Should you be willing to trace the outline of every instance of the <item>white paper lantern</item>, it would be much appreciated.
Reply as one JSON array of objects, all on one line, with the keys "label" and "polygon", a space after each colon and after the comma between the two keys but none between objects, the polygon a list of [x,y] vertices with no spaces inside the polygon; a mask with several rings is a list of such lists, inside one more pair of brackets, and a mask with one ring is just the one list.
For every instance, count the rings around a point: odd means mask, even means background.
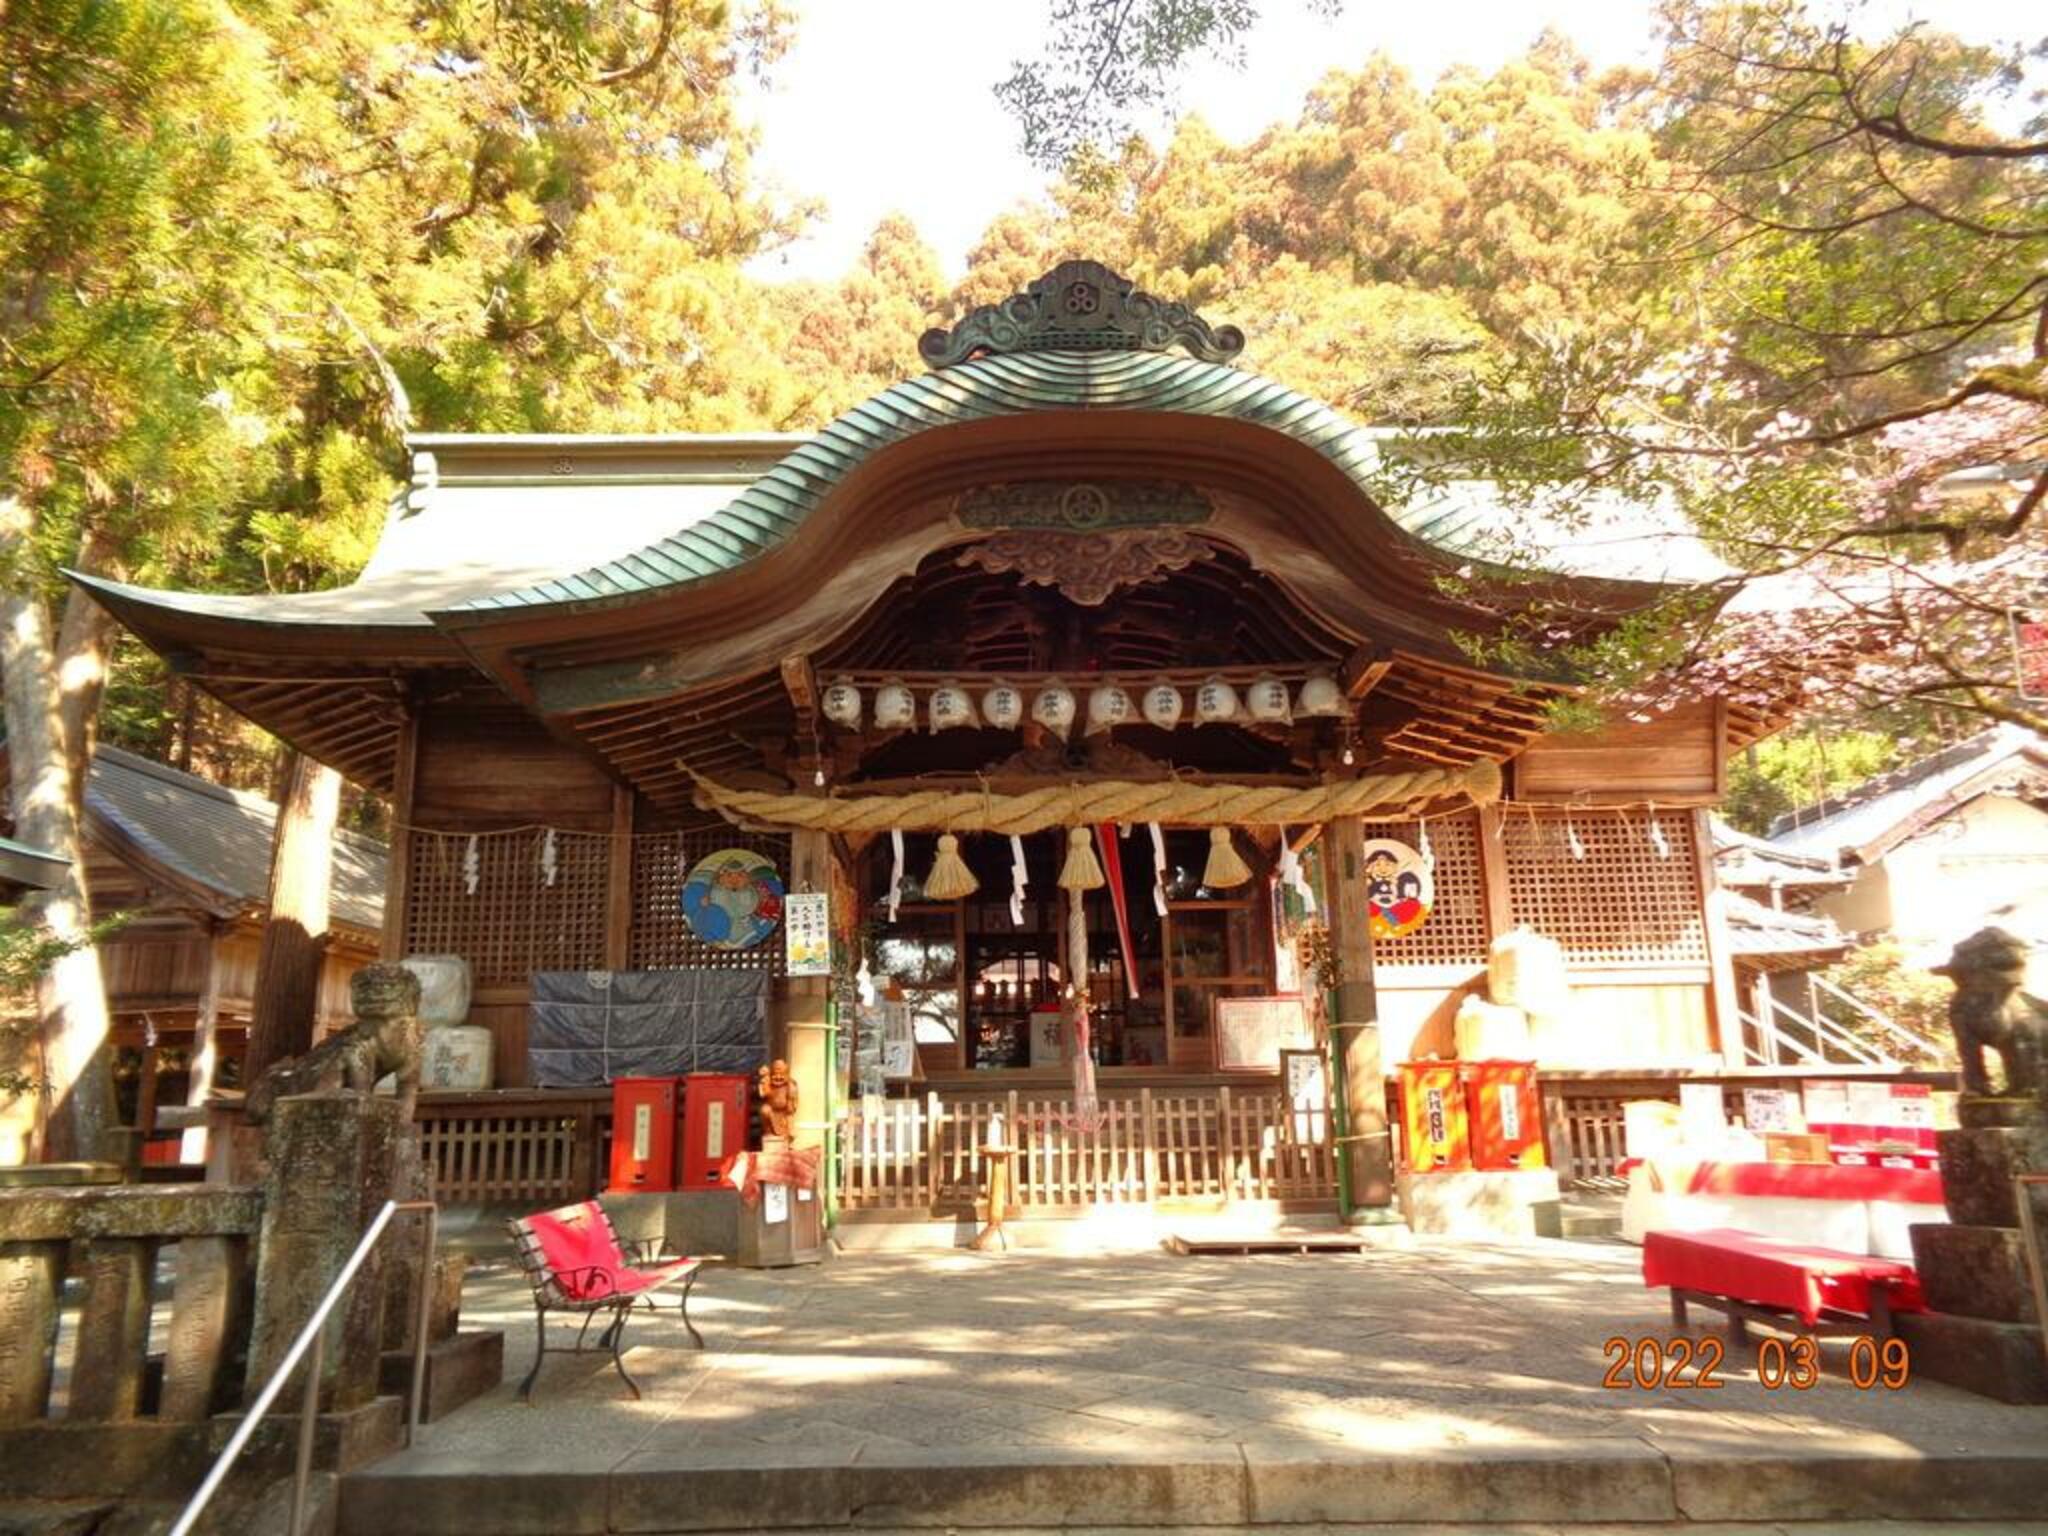
[{"label": "white paper lantern", "polygon": [[879,730],[908,730],[914,725],[916,711],[915,698],[910,688],[899,681],[891,679],[876,692],[874,708],[874,723]]},{"label": "white paper lantern", "polygon": [[1115,684],[1100,684],[1090,691],[1089,700],[1087,732],[1093,735],[1130,722],[1137,712],[1127,691]]},{"label": "white paper lantern", "polygon": [[972,726],[978,723],[974,702],[967,690],[954,681],[946,680],[933,690],[928,705],[930,728],[935,732],[943,730]]},{"label": "white paper lantern", "polygon": [[1063,740],[1067,738],[1075,718],[1076,704],[1073,693],[1055,680],[1038,690],[1032,706],[1032,720]]},{"label": "white paper lantern", "polygon": [[1319,718],[1340,718],[1347,713],[1343,696],[1334,679],[1327,672],[1317,672],[1304,682],[1299,691],[1296,713],[1304,717]]},{"label": "white paper lantern", "polygon": [[1219,676],[1213,676],[1203,682],[1196,691],[1195,708],[1197,719],[1203,723],[1221,723],[1233,720],[1238,714],[1241,703],[1233,686]]},{"label": "white paper lantern", "polygon": [[1286,685],[1267,673],[1251,684],[1246,693],[1246,707],[1252,719],[1264,723],[1291,723],[1292,715],[1289,694]]},{"label": "white paper lantern", "polygon": [[1005,730],[1017,728],[1023,717],[1023,697],[1020,690],[1005,681],[997,680],[984,692],[981,703],[983,718],[992,727]]},{"label": "white paper lantern", "polygon": [[1182,715],[1183,701],[1177,688],[1162,681],[1147,689],[1142,698],[1141,708],[1146,721],[1159,729],[1170,730],[1177,725]]},{"label": "white paper lantern", "polygon": [[849,729],[859,728],[862,711],[862,698],[858,687],[849,680],[843,678],[835,681],[825,689],[822,700],[822,710],[827,720],[837,726]]}]

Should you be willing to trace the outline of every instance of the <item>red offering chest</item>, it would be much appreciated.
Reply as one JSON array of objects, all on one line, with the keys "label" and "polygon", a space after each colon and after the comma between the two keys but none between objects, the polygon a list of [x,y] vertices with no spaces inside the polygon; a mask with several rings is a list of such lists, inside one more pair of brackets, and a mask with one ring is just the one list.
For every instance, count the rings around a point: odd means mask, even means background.
[{"label": "red offering chest", "polygon": [[1419,1062],[1400,1066],[1405,1137],[1409,1167],[1418,1172],[1471,1167],[1465,1091],[1459,1062]]},{"label": "red offering chest", "polygon": [[609,1191],[670,1191],[676,1187],[675,1141],[681,1080],[674,1078],[618,1078],[612,1083],[614,1093]]},{"label": "red offering chest", "polygon": [[1480,1170],[1503,1170],[1546,1167],[1540,1098],[1534,1063],[1514,1061],[1470,1061],[1462,1065],[1468,1108],[1472,1165]]},{"label": "red offering chest", "polygon": [[751,1086],[748,1077],[738,1074],[693,1074],[685,1079],[681,1132],[681,1189],[706,1189],[718,1186],[728,1161],[745,1147],[748,1134]]}]

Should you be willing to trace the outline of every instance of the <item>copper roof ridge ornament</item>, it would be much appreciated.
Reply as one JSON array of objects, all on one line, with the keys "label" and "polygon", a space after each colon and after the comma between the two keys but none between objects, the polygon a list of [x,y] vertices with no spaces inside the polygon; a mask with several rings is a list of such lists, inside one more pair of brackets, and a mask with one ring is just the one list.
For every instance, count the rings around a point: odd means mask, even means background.
[{"label": "copper roof ridge ornament", "polygon": [[1039,351],[1169,351],[1178,345],[1205,362],[1230,362],[1242,350],[1246,337],[1235,325],[1214,326],[1185,303],[1169,302],[1137,289],[1133,282],[1095,261],[1064,261],[1008,299],[974,308],[950,328],[934,327],[919,340],[919,354],[933,369],[954,365],[979,355]]}]

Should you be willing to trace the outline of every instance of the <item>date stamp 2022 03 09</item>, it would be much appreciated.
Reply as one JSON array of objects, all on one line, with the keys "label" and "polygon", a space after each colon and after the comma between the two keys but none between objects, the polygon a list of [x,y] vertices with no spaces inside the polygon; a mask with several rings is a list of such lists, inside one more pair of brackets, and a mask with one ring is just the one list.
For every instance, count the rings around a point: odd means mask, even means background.
[{"label": "date stamp 2022 03 09", "polygon": [[[1610,1337],[1603,1346],[1603,1355],[1610,1361],[1601,1386],[1614,1390],[1716,1390],[1728,1385],[1721,1375],[1727,1363],[1723,1340],[1710,1335],[1702,1337]],[[1757,1342],[1755,1378],[1766,1389],[1808,1390],[1819,1384],[1823,1363],[1816,1339],[1803,1335],[1787,1339],[1768,1337]],[[1899,1390],[1910,1381],[1911,1357],[1904,1339],[1860,1334],[1850,1337],[1846,1363],[1847,1381],[1861,1390]]]}]

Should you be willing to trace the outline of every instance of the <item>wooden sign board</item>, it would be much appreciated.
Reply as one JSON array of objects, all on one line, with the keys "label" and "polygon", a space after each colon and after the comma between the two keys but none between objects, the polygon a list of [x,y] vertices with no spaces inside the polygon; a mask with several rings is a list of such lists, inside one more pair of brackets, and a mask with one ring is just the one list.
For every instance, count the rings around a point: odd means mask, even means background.
[{"label": "wooden sign board", "polygon": [[1282,1083],[1293,1140],[1297,1145],[1326,1145],[1329,1140],[1329,1081],[1328,1064],[1323,1051],[1318,1048],[1280,1050]]},{"label": "wooden sign board", "polygon": [[1218,1070],[1227,1071],[1279,1071],[1281,1049],[1307,1046],[1311,1043],[1302,996],[1296,993],[1267,996],[1218,998],[1214,1005]]}]

